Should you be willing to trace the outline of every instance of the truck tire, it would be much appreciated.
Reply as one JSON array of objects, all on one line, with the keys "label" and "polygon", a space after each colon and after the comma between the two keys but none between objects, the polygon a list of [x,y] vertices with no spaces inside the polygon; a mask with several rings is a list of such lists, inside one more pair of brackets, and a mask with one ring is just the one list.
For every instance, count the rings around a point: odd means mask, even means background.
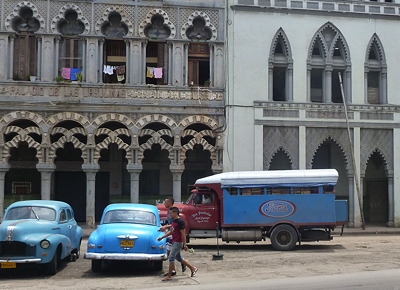
[{"label": "truck tire", "polygon": [[282,251],[285,251],[292,250],[295,246],[298,240],[298,236],[296,231],[292,226],[286,225],[278,225],[278,226],[274,228],[272,232],[270,237],[271,243],[274,249]]}]

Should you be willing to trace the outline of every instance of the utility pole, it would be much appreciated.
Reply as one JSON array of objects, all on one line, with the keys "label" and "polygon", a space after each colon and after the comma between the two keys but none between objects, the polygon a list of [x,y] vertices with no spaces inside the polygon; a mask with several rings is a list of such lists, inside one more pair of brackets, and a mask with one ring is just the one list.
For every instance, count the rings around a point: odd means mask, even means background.
[{"label": "utility pole", "polygon": [[361,194],[360,186],[358,176],[358,172],[355,160],[354,153],[354,148],[351,135],[349,121],[347,109],[346,99],[345,99],[342,80],[341,72],[338,72],[339,79],[342,99],[344,108],[346,122],[351,155],[355,180],[357,194],[359,206],[361,219],[361,225],[363,230],[365,230],[365,223],[363,209]]}]

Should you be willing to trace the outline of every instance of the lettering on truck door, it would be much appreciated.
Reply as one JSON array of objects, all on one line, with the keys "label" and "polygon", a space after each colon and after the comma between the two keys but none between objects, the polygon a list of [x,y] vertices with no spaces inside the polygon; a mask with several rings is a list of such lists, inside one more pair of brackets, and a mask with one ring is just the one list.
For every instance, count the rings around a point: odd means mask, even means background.
[{"label": "lettering on truck door", "polygon": [[216,199],[213,193],[199,193],[194,195],[190,209],[190,217],[188,217],[190,224],[190,229],[216,229],[216,223],[218,219],[218,204]]}]

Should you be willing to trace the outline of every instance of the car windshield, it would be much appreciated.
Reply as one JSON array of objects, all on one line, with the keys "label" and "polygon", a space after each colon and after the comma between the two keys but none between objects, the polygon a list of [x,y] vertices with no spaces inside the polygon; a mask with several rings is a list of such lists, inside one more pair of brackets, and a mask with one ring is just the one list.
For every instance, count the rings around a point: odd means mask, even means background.
[{"label": "car windshield", "polygon": [[112,223],[133,223],[137,224],[156,225],[156,219],[155,215],[151,212],[144,211],[138,210],[111,210],[106,213],[103,223],[105,224]]},{"label": "car windshield", "polygon": [[55,210],[50,208],[37,206],[25,206],[21,207],[15,207],[10,209],[4,219],[7,220],[11,220],[32,219],[41,220],[54,221],[56,216],[56,214]]},{"label": "car windshield", "polygon": [[187,200],[186,199],[185,204],[189,204],[193,197],[193,193],[191,193]]}]

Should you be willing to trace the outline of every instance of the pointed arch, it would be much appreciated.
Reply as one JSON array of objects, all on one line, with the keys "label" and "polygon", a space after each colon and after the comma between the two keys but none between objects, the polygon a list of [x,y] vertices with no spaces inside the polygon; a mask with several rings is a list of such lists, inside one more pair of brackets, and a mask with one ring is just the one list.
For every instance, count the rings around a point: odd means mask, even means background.
[{"label": "pointed arch", "polygon": [[371,38],[368,44],[365,57],[365,79],[364,83],[366,84],[364,90],[365,99],[365,103],[372,104],[384,104],[388,102],[387,97],[387,66],[385,53],[381,42],[377,34],[375,32]]},{"label": "pointed arch", "polygon": [[390,170],[390,168],[387,157],[385,154],[380,148],[376,147],[375,148],[371,150],[367,156],[369,156],[364,160],[364,164],[362,166],[364,175],[367,168],[367,165],[370,160],[375,153],[377,153],[382,159],[385,172],[388,177]]},{"label": "pointed arch", "polygon": [[[273,161],[277,156],[279,153],[283,153],[287,158],[290,164],[290,168],[286,168],[289,169],[293,169],[293,163],[294,165],[293,159],[291,155],[287,149],[283,146],[279,146],[275,151],[273,151],[272,155],[268,158],[267,162],[268,166],[267,170],[271,170],[271,166],[273,162]],[[281,170],[282,170],[282,168],[278,168]],[[276,169],[274,168],[273,168],[274,170]]]},{"label": "pointed arch", "polygon": [[268,79],[269,85],[268,96],[269,100],[278,101],[293,101],[293,66],[292,53],[291,49],[290,44],[286,35],[282,28],[279,28],[274,37],[271,45],[269,57],[269,66]]},{"label": "pointed arch", "polygon": [[342,93],[339,75],[341,76],[344,89],[344,96],[349,103],[351,100],[351,59],[348,45],[341,31],[331,22],[327,22],[317,30],[313,37],[309,47],[308,55],[307,80],[309,89],[308,92],[308,99],[312,102],[325,102],[342,103]]},{"label": "pointed arch", "polygon": [[145,32],[146,27],[152,25],[152,18],[157,15],[160,15],[163,19],[164,20],[163,24],[167,26],[170,30],[170,34],[167,38],[167,39],[171,39],[175,38],[176,33],[176,29],[175,26],[169,18],[168,14],[163,10],[161,9],[154,9],[150,11],[147,13],[146,18],[139,26],[139,33],[140,37],[146,37]]}]

